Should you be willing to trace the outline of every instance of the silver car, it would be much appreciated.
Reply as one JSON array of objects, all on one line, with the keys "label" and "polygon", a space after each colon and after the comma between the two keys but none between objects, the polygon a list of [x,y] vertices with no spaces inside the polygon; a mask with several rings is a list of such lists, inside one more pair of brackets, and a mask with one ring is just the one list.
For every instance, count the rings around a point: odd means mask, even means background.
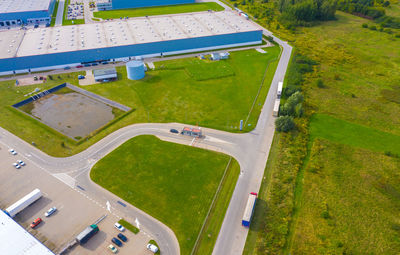
[{"label": "silver car", "polygon": [[49,217],[51,215],[55,212],[56,212],[57,208],[55,207],[53,207],[49,209],[45,214],[46,217]]},{"label": "silver car", "polygon": [[13,163],[13,165],[16,169],[20,169],[22,167],[17,163]]}]

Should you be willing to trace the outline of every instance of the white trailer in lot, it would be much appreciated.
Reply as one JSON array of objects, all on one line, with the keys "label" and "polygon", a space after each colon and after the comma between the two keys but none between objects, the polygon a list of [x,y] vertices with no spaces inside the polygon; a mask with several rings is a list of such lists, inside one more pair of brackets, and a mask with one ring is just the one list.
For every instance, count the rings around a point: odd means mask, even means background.
[{"label": "white trailer in lot", "polygon": [[280,97],[281,97],[283,88],[283,82],[279,82],[278,84],[277,95],[278,100]]},{"label": "white trailer in lot", "polygon": [[280,103],[280,99],[276,99],[275,102],[273,110],[273,116],[278,117],[279,113]]},{"label": "white trailer in lot", "polygon": [[9,216],[13,218],[14,216],[33,203],[43,196],[40,190],[39,189],[35,189],[30,193],[22,198],[12,205],[5,210],[5,211]]}]

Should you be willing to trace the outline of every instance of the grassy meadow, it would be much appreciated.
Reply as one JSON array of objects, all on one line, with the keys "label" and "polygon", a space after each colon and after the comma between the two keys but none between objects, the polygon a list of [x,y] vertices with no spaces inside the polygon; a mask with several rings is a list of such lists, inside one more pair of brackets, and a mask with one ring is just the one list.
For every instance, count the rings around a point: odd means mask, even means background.
[{"label": "grassy meadow", "polygon": [[103,11],[94,12],[93,14],[95,18],[110,19],[117,19],[121,17],[138,17],[145,16],[162,15],[182,13],[195,12],[205,11],[210,10],[217,11],[221,11],[225,8],[214,2],[200,2],[202,3],[186,4],[174,5],[153,7],[139,8],[134,8],[117,10]]},{"label": "grassy meadow", "polygon": [[303,194],[301,200],[301,206],[290,251],[293,254],[398,254],[400,250],[400,222],[399,218],[400,194],[400,174],[398,170],[400,166],[400,160],[383,154],[332,142],[327,140],[317,138],[312,145],[310,159],[304,173]]},{"label": "grassy meadow", "polygon": [[[392,34],[362,28],[362,24],[377,25],[372,21],[337,11],[337,21],[323,22],[312,27],[300,28],[293,32],[283,29],[276,29],[276,23],[270,24],[270,28],[278,35],[287,40],[296,47],[296,51],[318,63],[314,68],[314,72],[306,74],[302,86],[306,104],[306,118],[296,120],[297,130],[288,134],[280,133],[275,136],[260,192],[262,201],[256,208],[253,228],[250,228],[244,254],[398,254],[400,250],[400,233],[398,225],[400,184],[397,180],[398,176],[400,145],[400,53],[400,39],[394,36],[400,31],[394,29]],[[297,153],[307,149],[307,156],[297,157]],[[287,142],[292,136],[305,142]],[[400,7],[397,3],[390,8],[395,12]],[[323,86],[317,86],[317,79],[323,80]],[[280,192],[274,192],[277,188]]]},{"label": "grassy meadow", "polygon": [[[201,149],[162,141],[153,136],[141,136],[132,139],[122,145],[98,162],[93,168],[90,175],[92,180],[128,202],[153,216],[170,227],[176,235],[180,244],[182,254],[190,254],[194,245],[215,193],[229,161],[229,156]],[[210,219],[217,226],[221,224],[227,207],[226,203],[232,194],[239,172],[235,162],[233,166],[229,167],[226,175],[227,180],[224,184],[216,204],[219,209],[213,213]],[[206,234],[210,230],[213,237],[217,237],[219,231],[207,229]]]}]

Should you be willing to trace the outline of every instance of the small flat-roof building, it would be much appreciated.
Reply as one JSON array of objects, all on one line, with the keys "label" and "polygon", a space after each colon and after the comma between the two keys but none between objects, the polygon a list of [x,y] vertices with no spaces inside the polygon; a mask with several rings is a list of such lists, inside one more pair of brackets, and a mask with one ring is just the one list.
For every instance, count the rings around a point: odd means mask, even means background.
[{"label": "small flat-roof building", "polygon": [[54,255],[54,253],[33,236],[23,228],[11,218],[1,210],[0,211],[0,250],[0,254],[9,255]]},{"label": "small flat-roof building", "polygon": [[117,73],[115,68],[109,68],[107,69],[99,69],[93,70],[93,72],[94,78],[96,82],[105,82],[112,81],[117,79]]},{"label": "small flat-roof building", "polygon": [[56,0],[0,0],[0,27],[8,26],[25,24],[29,24],[50,23]]},{"label": "small flat-roof building", "polygon": [[195,0],[97,0],[97,7],[99,11],[103,10],[120,9],[131,8],[150,7],[168,5],[186,4],[195,2]]}]

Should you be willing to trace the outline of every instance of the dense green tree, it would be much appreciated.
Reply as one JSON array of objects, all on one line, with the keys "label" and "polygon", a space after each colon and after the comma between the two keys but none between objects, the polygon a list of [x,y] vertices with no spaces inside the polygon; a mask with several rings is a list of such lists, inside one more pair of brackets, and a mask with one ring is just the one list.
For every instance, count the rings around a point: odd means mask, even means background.
[{"label": "dense green tree", "polygon": [[282,116],[278,118],[277,118],[275,122],[276,128],[277,131],[282,132],[288,132],[294,128],[295,126],[295,124],[293,118],[290,116]]}]

